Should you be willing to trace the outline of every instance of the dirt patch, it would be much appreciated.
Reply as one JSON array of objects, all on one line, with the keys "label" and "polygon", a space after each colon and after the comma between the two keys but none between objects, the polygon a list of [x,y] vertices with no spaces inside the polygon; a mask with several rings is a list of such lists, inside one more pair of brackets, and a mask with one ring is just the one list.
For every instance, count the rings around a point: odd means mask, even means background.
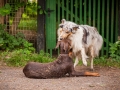
[{"label": "dirt patch", "polygon": [[[93,72],[99,72],[101,76],[99,77],[67,77],[55,79],[34,79],[26,78],[23,73],[22,70],[24,68],[13,68],[4,66],[0,66],[0,90],[120,90],[120,69],[116,68],[100,67],[95,67],[95,71]],[[78,71],[89,71],[88,67],[82,66],[77,66],[76,69]]]}]

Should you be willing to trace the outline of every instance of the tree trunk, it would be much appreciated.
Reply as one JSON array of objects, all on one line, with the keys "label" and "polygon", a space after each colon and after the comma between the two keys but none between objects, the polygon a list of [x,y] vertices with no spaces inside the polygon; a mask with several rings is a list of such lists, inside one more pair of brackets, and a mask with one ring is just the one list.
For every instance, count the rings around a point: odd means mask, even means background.
[{"label": "tree trunk", "polygon": [[[4,16],[1,16],[0,14],[0,24],[4,24]],[[4,0],[0,0],[0,8],[4,6]]]},{"label": "tree trunk", "polygon": [[[24,11],[24,7],[20,7],[22,8],[19,8],[17,12],[15,14],[15,18],[14,16],[13,22],[10,28],[10,33],[12,34],[16,34],[16,31],[19,23],[22,17],[22,15]],[[28,1],[26,0],[20,0],[23,1],[26,3]]]}]

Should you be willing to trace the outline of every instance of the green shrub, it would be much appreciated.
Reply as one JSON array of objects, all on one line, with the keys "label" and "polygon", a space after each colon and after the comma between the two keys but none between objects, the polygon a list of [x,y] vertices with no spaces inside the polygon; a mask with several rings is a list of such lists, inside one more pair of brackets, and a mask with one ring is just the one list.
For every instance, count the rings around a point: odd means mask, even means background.
[{"label": "green shrub", "polygon": [[28,50],[30,52],[34,52],[35,50],[35,48],[33,48],[33,44],[28,42],[28,41],[24,39],[24,35],[21,33],[19,33],[14,36],[10,34],[4,30],[5,26],[0,24],[0,50],[11,50],[22,49],[26,49],[26,52]]},{"label": "green shrub", "polygon": [[120,40],[114,43],[110,43],[110,51],[109,49],[110,56],[111,58],[116,60],[120,60]]}]

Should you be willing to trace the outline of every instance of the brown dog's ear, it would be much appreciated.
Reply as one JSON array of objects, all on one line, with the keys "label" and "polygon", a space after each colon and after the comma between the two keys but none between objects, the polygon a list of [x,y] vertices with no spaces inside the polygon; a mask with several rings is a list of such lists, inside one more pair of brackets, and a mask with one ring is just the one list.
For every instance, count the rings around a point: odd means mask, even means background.
[{"label": "brown dog's ear", "polygon": [[55,48],[56,50],[59,46],[61,41],[58,41],[56,46]]}]

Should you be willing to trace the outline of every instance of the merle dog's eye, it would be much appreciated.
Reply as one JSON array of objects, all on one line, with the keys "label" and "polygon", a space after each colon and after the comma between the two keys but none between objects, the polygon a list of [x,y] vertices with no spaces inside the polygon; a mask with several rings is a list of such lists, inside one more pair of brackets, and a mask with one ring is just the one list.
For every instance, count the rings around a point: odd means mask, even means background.
[{"label": "merle dog's eye", "polygon": [[65,32],[68,33],[69,33],[69,31]]}]

